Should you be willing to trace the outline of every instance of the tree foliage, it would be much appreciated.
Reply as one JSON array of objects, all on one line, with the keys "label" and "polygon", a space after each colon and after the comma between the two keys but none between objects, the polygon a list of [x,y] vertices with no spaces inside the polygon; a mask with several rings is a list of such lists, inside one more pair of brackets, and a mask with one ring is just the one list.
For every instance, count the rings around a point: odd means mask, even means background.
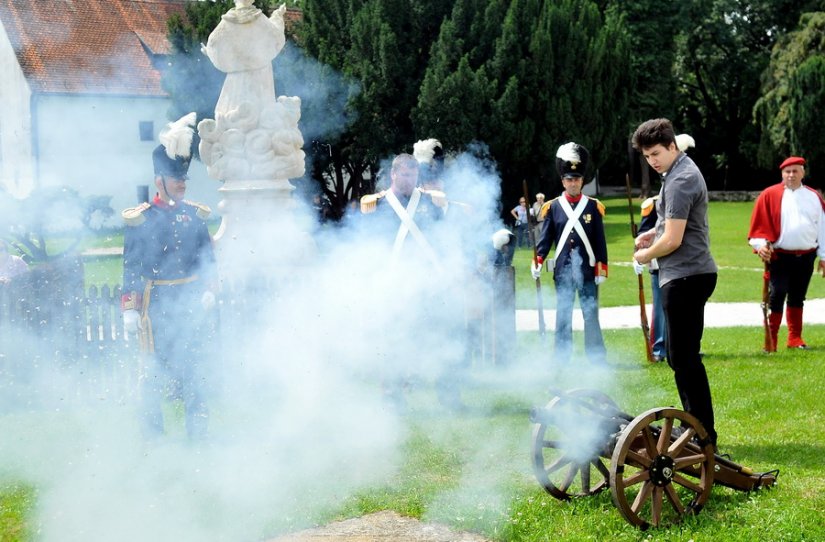
[{"label": "tree foliage", "polygon": [[825,109],[825,54],[808,57],[798,68],[793,75],[791,82],[789,117],[789,123],[792,128],[790,142],[791,153],[805,156],[808,161],[808,172],[818,173],[825,164],[825,133],[822,122],[822,113]]},{"label": "tree foliage", "polygon": [[761,96],[754,107],[754,118],[761,129],[760,164],[766,167],[776,167],[777,157],[793,154],[805,154],[813,162],[821,161],[824,140],[821,119],[823,94],[825,87],[816,83],[822,80],[822,60],[825,56],[825,12],[802,14],[797,29],[782,36],[773,47],[769,66],[764,75]]},{"label": "tree foliage", "polygon": [[[504,198],[513,198],[526,178],[534,190],[555,191],[554,153],[557,146],[572,139],[589,147],[603,183],[619,182],[627,168],[627,138],[638,123],[648,118],[666,116],[698,140],[692,152],[712,188],[745,188],[766,177],[763,167],[773,167],[777,154],[793,147],[814,156],[822,144],[813,113],[821,103],[820,62],[811,58],[818,49],[811,44],[823,33],[814,13],[793,34],[801,13],[824,9],[825,0],[697,0],[683,4],[643,0],[302,0],[303,19],[295,38],[275,61],[278,92],[302,97],[302,126],[311,160],[309,170],[337,210],[372,189],[382,161],[399,152],[410,151],[414,140],[432,137],[440,139],[448,152],[462,151],[475,142],[486,144],[502,175]],[[200,47],[231,1],[191,2],[187,7],[187,24],[169,22],[176,54],[169,60],[179,74],[166,80],[170,91],[182,104],[178,112],[212,110],[221,86],[203,65]],[[260,7],[270,11],[277,2],[265,1]]]},{"label": "tree foliage", "polygon": [[411,112],[416,102],[426,66],[432,35],[443,17],[451,8],[452,2],[441,0],[411,2],[404,0],[307,0],[303,3],[304,20],[299,33],[301,42],[308,53],[343,75],[349,84],[344,114],[350,123],[341,131],[313,141],[313,168],[334,207],[342,209],[348,199],[355,199],[374,189],[374,182],[382,160],[398,152],[410,151],[415,140]]},{"label": "tree foliage", "polygon": [[528,180],[534,189],[549,190],[557,184],[554,155],[558,145],[570,140],[582,143],[592,151],[597,167],[606,161],[614,145],[624,139],[627,122],[624,115],[631,91],[629,43],[621,15],[612,9],[602,13],[594,2],[587,0],[564,0],[556,3],[534,0],[489,1],[459,0],[441,27],[439,38],[435,43],[413,115],[418,133],[440,138],[451,150],[460,150],[475,140],[487,143],[504,177],[504,198],[514,198],[521,190],[522,180]]}]

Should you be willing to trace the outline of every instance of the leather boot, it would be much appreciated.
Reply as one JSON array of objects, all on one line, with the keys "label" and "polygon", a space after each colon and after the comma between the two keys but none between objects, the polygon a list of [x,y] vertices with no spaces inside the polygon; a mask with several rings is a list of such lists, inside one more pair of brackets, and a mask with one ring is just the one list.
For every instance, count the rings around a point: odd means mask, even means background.
[{"label": "leather boot", "polygon": [[788,327],[788,335],[787,348],[807,348],[807,346],[802,338],[803,318],[803,307],[792,307],[788,306],[786,309],[786,319]]},{"label": "leather boot", "polygon": [[782,312],[771,312],[769,315],[769,323],[770,335],[772,343],[772,348],[766,351],[771,352],[776,352],[777,348],[778,338],[778,331],[781,324],[782,318]]}]

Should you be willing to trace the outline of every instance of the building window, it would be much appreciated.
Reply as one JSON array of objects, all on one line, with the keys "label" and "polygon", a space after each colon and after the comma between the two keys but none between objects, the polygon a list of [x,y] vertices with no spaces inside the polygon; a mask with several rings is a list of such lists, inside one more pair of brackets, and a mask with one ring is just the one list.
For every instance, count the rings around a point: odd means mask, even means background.
[{"label": "building window", "polygon": [[154,125],[153,121],[139,121],[139,133],[140,141],[154,141]]}]

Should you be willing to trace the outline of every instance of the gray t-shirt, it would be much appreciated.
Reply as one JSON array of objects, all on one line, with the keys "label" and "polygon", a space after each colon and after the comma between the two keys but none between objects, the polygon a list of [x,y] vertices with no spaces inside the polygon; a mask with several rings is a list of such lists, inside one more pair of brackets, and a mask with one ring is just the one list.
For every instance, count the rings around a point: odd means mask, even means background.
[{"label": "gray t-shirt", "polygon": [[681,246],[669,255],[658,258],[660,287],[670,281],[689,276],[717,272],[717,267],[710,252],[709,229],[707,216],[708,204],[707,188],[704,178],[696,165],[686,154],[682,153],[664,176],[659,199],[656,204],[658,219],[656,226],[656,238],[662,237],[665,227],[665,219],[682,219],[687,221]]}]

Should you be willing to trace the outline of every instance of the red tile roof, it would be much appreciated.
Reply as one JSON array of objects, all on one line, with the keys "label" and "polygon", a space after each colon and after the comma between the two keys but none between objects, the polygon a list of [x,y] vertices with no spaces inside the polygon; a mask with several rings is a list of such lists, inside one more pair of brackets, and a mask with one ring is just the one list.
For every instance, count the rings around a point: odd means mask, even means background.
[{"label": "red tile roof", "polygon": [[78,93],[162,96],[167,94],[160,88],[160,73],[152,67],[151,55],[168,53],[170,46],[166,38],[167,20],[174,12],[184,16],[184,0],[0,0],[0,17],[22,69],[34,92],[49,93]]}]

